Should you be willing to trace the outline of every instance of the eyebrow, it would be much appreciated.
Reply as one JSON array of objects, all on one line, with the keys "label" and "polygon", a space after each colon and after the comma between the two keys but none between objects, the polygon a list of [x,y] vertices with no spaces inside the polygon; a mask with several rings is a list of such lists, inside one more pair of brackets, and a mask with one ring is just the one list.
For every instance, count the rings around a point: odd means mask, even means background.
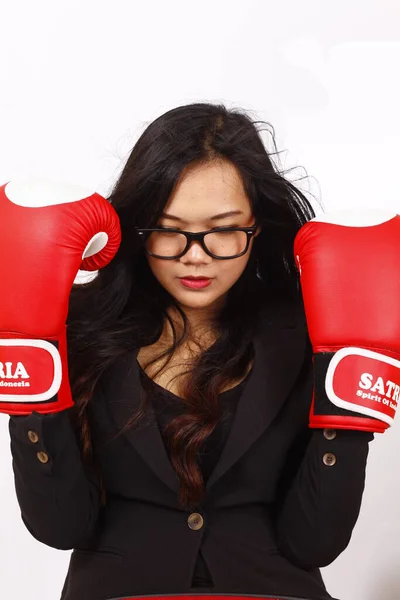
[{"label": "eyebrow", "polygon": [[[213,216],[208,219],[210,221],[214,221],[231,217],[239,215],[244,214],[243,211],[239,210],[233,210],[224,213],[218,214]],[[184,220],[179,217],[169,214],[163,212],[160,217],[163,218],[181,222],[182,223],[187,223],[189,222]]]}]

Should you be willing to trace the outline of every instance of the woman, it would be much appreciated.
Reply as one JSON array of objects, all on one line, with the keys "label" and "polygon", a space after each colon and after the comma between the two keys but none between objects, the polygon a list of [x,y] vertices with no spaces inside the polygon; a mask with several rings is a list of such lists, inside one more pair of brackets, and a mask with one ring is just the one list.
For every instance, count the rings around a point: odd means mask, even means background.
[{"label": "woman", "polygon": [[[116,257],[92,282],[72,288],[68,321],[69,374],[76,406],[55,415],[34,415],[42,448],[52,457],[52,468],[44,475],[27,460],[26,434],[31,416],[9,418],[18,498],[24,522],[34,537],[55,548],[73,550],[61,600],[103,600],[114,597],[147,594],[232,593],[293,596],[315,600],[329,600],[319,568],[331,563],[347,546],[360,509],[371,432],[308,429],[313,380],[312,359],[292,245],[299,227],[316,215],[304,195],[278,171],[265,147],[256,123],[241,111],[202,102],[174,108],[151,123],[137,142],[109,198],[121,221],[122,241]],[[329,453],[339,458],[336,465],[322,459]]]}]

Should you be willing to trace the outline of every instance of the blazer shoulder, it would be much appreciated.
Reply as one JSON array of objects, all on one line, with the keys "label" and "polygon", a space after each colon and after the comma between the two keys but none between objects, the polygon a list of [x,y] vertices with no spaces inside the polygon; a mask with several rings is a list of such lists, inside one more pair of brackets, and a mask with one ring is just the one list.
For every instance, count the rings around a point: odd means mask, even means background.
[{"label": "blazer shoulder", "polygon": [[304,308],[302,302],[293,303],[285,302],[279,302],[275,301],[264,304],[259,312],[259,325],[262,327],[271,327],[294,328],[302,330],[307,333],[307,326]]},{"label": "blazer shoulder", "polygon": [[259,314],[255,339],[258,340],[262,347],[274,345],[276,352],[292,353],[304,356],[304,361],[307,365],[312,362],[313,349],[308,330],[304,309],[302,304],[295,305],[286,303],[282,303],[278,305],[271,304],[263,307]]}]

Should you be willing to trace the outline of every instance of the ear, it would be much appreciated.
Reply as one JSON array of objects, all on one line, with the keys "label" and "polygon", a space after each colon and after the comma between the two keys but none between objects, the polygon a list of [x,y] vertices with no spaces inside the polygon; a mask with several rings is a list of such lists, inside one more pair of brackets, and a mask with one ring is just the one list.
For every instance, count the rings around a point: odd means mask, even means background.
[{"label": "ear", "polygon": [[256,230],[255,234],[253,236],[254,238],[258,236],[262,229],[263,228],[259,225]]}]

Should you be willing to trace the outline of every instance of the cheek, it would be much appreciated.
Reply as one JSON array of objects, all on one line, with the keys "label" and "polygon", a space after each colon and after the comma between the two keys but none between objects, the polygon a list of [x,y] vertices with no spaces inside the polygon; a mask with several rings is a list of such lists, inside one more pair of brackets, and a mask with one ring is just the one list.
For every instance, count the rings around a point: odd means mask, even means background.
[{"label": "cheek", "polygon": [[230,261],[221,261],[221,267],[217,276],[220,278],[221,282],[232,285],[239,279],[245,269],[248,262],[248,256],[246,256]]},{"label": "cheek", "polygon": [[150,257],[147,258],[149,267],[156,279],[163,283],[166,279],[170,279],[173,273],[174,269],[173,265],[173,261],[164,261]]}]

